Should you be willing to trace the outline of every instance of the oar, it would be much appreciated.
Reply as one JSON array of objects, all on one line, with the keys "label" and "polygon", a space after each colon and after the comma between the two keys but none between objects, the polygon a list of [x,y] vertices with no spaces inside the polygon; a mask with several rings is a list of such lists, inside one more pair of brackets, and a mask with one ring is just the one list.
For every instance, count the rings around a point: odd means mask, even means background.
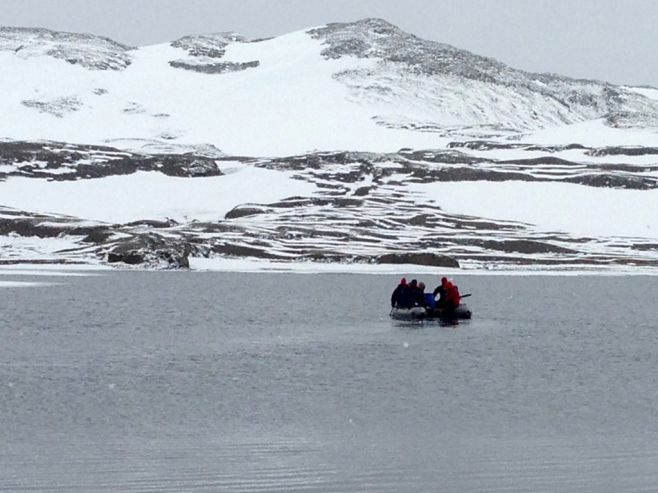
[{"label": "oar", "polygon": [[469,297],[473,295],[470,293],[462,295],[459,297],[464,298]]}]

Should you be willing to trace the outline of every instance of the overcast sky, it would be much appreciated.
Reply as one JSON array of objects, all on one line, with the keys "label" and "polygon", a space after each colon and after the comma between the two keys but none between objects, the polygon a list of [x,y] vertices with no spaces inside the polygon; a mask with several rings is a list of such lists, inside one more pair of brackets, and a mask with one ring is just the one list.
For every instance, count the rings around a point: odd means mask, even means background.
[{"label": "overcast sky", "polygon": [[593,78],[618,83],[658,86],[658,0],[20,0],[0,0],[0,25],[43,27],[58,30],[98,34],[132,45],[142,45],[169,41],[188,34],[233,31],[252,37],[271,36],[331,22],[349,21],[367,17],[383,18],[418,36],[447,43],[484,55],[493,57],[514,67],[537,72],[553,72],[574,77]]}]

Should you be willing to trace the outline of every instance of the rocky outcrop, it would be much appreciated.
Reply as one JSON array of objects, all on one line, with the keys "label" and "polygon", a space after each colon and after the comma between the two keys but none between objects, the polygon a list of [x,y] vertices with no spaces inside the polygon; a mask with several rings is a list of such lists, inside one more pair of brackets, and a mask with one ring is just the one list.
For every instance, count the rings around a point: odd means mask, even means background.
[{"label": "rocky outcrop", "polygon": [[129,265],[138,265],[151,268],[182,269],[189,268],[189,256],[192,250],[191,244],[185,243],[178,243],[169,241],[161,237],[154,235],[145,235],[133,239],[127,242],[123,242],[113,247],[107,254],[107,259],[108,263],[123,263]]},{"label": "rocky outcrop", "polygon": [[92,70],[110,70],[119,71],[124,69],[132,63],[131,53],[132,47],[114,41],[108,38],[87,34],[60,32],[39,28],[0,27],[0,51],[11,51],[23,57],[49,56],[75,65],[79,65]]},{"label": "rocky outcrop", "polygon": [[379,256],[375,261],[379,264],[411,264],[427,266],[451,268],[459,268],[460,266],[458,261],[451,257],[443,255],[431,253],[396,253],[392,254],[387,254]]},{"label": "rocky outcrop", "polygon": [[266,211],[261,207],[255,207],[248,205],[239,205],[234,208],[225,214],[225,219],[234,219],[261,214]]},{"label": "rocky outcrop", "polygon": [[219,33],[214,34],[187,36],[171,43],[171,47],[181,48],[187,51],[188,58],[168,61],[171,67],[209,74],[218,74],[241,71],[259,66],[260,62],[256,60],[241,62],[228,61],[224,62],[216,61],[224,56],[226,47],[231,43],[246,43],[251,41],[245,37],[235,33]]},{"label": "rocky outcrop", "polygon": [[197,72],[211,74],[218,74],[230,72],[236,72],[245,70],[249,68],[254,68],[259,66],[260,62],[257,60],[246,62],[229,62],[207,63],[192,63],[179,60],[169,62],[170,66],[176,68],[180,68]]},{"label": "rocky outcrop", "polygon": [[57,181],[100,178],[108,176],[131,174],[140,171],[157,171],[169,176],[186,177],[198,177],[217,176],[222,175],[215,158],[193,154],[140,154],[133,152],[128,152],[105,146],[79,145],[50,142],[30,142],[14,141],[4,142],[0,141],[0,165],[4,165],[0,171],[0,179],[6,176],[15,176],[41,178],[47,178]]},{"label": "rocky outcrop", "polygon": [[[334,77],[348,86],[355,98],[373,100],[383,103],[403,98],[410,94],[423,99],[426,106],[435,109],[438,116],[436,122],[420,122],[402,117],[397,110],[394,119],[384,116],[376,116],[377,123],[386,127],[427,131],[449,135],[451,130],[445,121],[454,121],[455,114],[460,113],[460,131],[489,131],[493,134],[503,134],[509,130],[520,131],[602,118],[612,127],[643,127],[658,128],[658,102],[622,87],[594,80],[573,79],[552,74],[531,73],[512,68],[491,58],[483,57],[447,44],[426,40],[405,32],[384,20],[371,18],[347,23],[334,23],[307,31],[310,35],[324,43],[323,55],[330,60],[345,57],[367,58],[373,60],[373,67],[341,71]],[[499,109],[499,100],[513,100],[513,116]],[[443,113],[443,108],[452,104],[461,105],[451,113]],[[433,96],[437,94],[441,95],[438,101]]]},{"label": "rocky outcrop", "polygon": [[184,49],[191,57],[212,58],[222,58],[225,53],[225,49],[228,44],[236,42],[241,43],[250,41],[249,39],[237,33],[231,32],[196,35],[191,35],[183,37],[170,43],[172,47]]}]

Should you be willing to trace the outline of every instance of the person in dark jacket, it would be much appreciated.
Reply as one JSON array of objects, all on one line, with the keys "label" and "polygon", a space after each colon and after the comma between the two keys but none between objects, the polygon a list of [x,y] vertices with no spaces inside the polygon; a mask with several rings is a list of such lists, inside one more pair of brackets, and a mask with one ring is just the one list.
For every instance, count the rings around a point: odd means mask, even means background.
[{"label": "person in dark jacket", "polygon": [[401,278],[399,285],[395,289],[392,294],[391,299],[391,304],[392,308],[407,308],[410,306],[409,297],[409,288],[405,278]]},{"label": "person in dark jacket", "polygon": [[[425,307],[424,292],[425,283],[418,283],[416,279],[413,279],[409,285],[409,290],[410,306],[418,306]],[[422,284],[422,290],[420,287]]]},{"label": "person in dark jacket", "polygon": [[427,304],[425,296],[425,283],[421,281],[420,283],[419,281],[417,288],[418,292],[416,296],[418,301],[419,306],[427,307]]},{"label": "person in dark jacket", "polygon": [[439,298],[436,303],[436,308],[442,308],[446,307],[447,293],[448,290],[452,284],[445,276],[441,280],[441,284],[434,289],[433,294],[436,300],[436,296],[439,295]]}]

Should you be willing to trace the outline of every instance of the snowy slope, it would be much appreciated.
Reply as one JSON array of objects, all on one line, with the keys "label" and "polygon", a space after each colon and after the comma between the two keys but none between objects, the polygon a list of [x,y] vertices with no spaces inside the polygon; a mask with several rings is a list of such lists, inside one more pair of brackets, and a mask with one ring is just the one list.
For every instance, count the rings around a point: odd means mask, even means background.
[{"label": "snowy slope", "polygon": [[186,267],[190,258],[255,258],[279,262],[356,263],[389,269],[400,262],[445,268],[488,269],[658,269],[658,90],[525,72],[451,46],[418,38],[380,20],[368,19],[352,23],[326,25],[270,39],[250,40],[236,33],[187,36],[167,44],[132,48],[98,36],[0,27],[0,262],[115,262],[153,266]]},{"label": "snowy slope", "polygon": [[319,150],[395,151],[401,148],[441,148],[449,139],[478,136],[507,136],[601,120],[607,144],[623,144],[633,139],[633,130],[644,128],[648,140],[658,144],[658,104],[646,91],[551,75],[527,73],[447,45],[422,40],[383,21],[368,19],[350,24],[332,24],[271,39],[250,41],[233,33],[186,37],[172,43],[132,49],[106,39],[40,30],[0,29],[0,66],[4,68],[0,84],[1,137],[25,140],[47,139],[68,142],[102,144],[123,139],[145,139],[182,144],[212,144],[230,154],[280,156]]}]

